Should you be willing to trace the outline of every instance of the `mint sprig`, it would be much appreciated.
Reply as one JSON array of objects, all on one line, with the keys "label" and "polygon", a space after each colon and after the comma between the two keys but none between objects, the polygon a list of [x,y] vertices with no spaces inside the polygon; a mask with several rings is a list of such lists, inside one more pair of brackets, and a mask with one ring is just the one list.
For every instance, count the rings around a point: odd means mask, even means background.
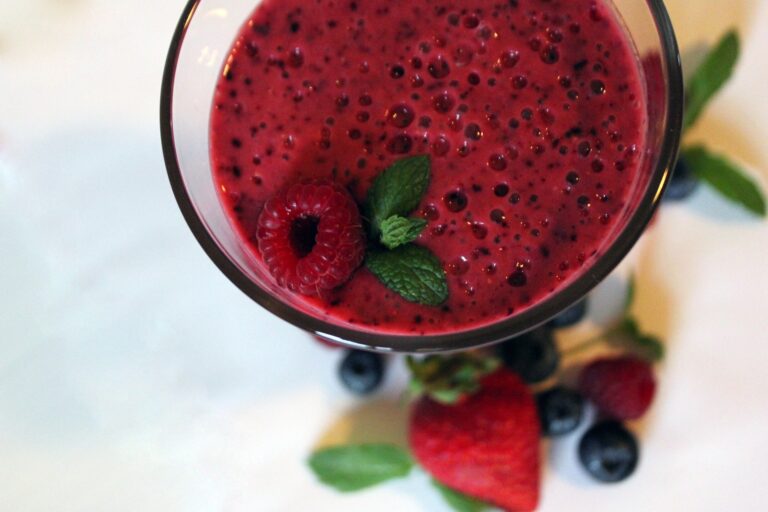
[{"label": "mint sprig", "polygon": [[369,190],[364,209],[369,225],[369,233],[372,243],[366,257],[366,266],[383,284],[407,300],[424,305],[438,306],[448,299],[448,285],[441,262],[429,249],[412,243],[427,225],[426,220],[406,217],[417,208],[429,186],[431,170],[429,156],[423,155],[401,159],[396,162],[377,177]]},{"label": "mint sprig", "polygon": [[381,243],[389,249],[393,249],[411,242],[417,238],[427,225],[427,221],[423,219],[411,218],[402,217],[398,215],[393,215],[381,223]]},{"label": "mint sprig", "polygon": [[[681,157],[685,159],[696,176],[725,198],[760,216],[766,217],[766,200],[761,190],[749,176],[733,162],[709,152],[702,146],[694,146],[683,149]],[[699,119],[706,106],[731,77],[738,61],[740,52],[740,42],[738,34],[734,29],[724,35],[707,55],[686,84],[683,127],[686,131]]]},{"label": "mint sprig", "polygon": [[364,444],[358,445],[336,446],[319,450],[312,455],[309,460],[309,466],[320,481],[342,492],[356,491],[373,486],[391,479],[407,476],[413,467],[414,463],[409,453],[404,449],[394,445],[386,444]]},{"label": "mint sprig", "polygon": [[366,260],[367,267],[382,283],[409,301],[425,305],[436,306],[446,301],[448,297],[448,286],[443,268],[439,260],[427,248],[412,244],[408,244],[390,251],[384,250],[375,250],[368,253]]},{"label": "mint sprig", "polygon": [[446,486],[433,479],[432,482],[433,486],[437,489],[447,504],[456,512],[482,512],[489,509],[489,505],[472,497],[465,495]]},{"label": "mint sprig", "polygon": [[395,215],[406,216],[416,209],[427,190],[430,180],[430,157],[425,155],[401,159],[397,161],[379,175],[369,189],[364,210],[366,215],[370,222],[371,233],[375,239],[380,234],[383,222]]},{"label": "mint sprig", "polygon": [[652,362],[659,362],[665,357],[665,350],[663,342],[658,338],[643,331],[636,318],[631,312],[636,296],[636,280],[633,274],[629,279],[625,298],[623,316],[616,324],[597,335],[569,348],[561,354],[566,357],[574,355],[600,344],[606,343],[613,347],[631,352]]},{"label": "mint sprig", "polygon": [[693,74],[687,84],[685,97],[686,97],[684,120],[684,128],[688,128],[694,124],[701,114],[707,104],[729,79],[732,74],[739,56],[740,44],[738,35],[735,30],[731,30],[722,38],[708,54],[702,63]]},{"label": "mint sprig", "polygon": [[695,175],[715,189],[725,198],[745,208],[754,214],[766,217],[766,201],[757,184],[732,162],[721,156],[712,153],[702,146],[697,145],[683,150],[683,156],[687,161]]}]

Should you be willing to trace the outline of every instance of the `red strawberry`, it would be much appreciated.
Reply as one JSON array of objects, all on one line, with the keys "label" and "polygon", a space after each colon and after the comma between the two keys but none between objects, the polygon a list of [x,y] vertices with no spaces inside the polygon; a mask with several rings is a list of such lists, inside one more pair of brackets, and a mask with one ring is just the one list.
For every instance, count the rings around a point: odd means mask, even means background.
[{"label": "red strawberry", "polygon": [[596,360],[584,368],[579,378],[579,386],[583,394],[595,404],[601,412],[618,420],[628,420],[640,418],[649,409],[655,394],[656,384],[652,366],[647,362],[634,356],[625,356],[616,358],[607,358]]},{"label": "red strawberry", "polygon": [[319,295],[346,282],[363,261],[365,250],[365,239],[358,207],[348,192],[337,184],[325,181],[299,183],[292,186],[285,193],[274,196],[265,205],[259,217],[256,235],[260,252],[270,272],[281,286],[306,295]]},{"label": "red strawberry", "polygon": [[538,504],[540,475],[540,428],[534,401],[529,390],[517,375],[506,370],[501,370],[482,378],[480,390],[456,405],[444,405],[424,396],[414,405],[410,421],[409,440],[413,454],[423,468],[441,483],[455,490],[510,511],[522,512],[534,510]]}]

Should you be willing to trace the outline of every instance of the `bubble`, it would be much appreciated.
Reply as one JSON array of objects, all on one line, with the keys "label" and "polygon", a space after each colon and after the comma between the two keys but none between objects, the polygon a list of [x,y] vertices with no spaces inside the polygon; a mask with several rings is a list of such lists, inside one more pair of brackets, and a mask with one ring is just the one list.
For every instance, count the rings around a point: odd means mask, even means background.
[{"label": "bubble", "polygon": [[479,19],[476,15],[472,14],[467,16],[463,19],[463,26],[466,28],[472,29],[478,27],[479,25]]},{"label": "bubble", "polygon": [[463,121],[462,117],[460,113],[456,113],[449,119],[448,124],[449,128],[456,132],[460,131],[463,127]]},{"label": "bubble", "polygon": [[498,209],[493,209],[490,213],[490,219],[495,223],[502,225],[506,225],[506,216],[502,210]]},{"label": "bubble", "polygon": [[591,153],[591,144],[587,141],[582,141],[578,146],[578,152],[581,156],[586,157]]},{"label": "bubble", "polygon": [[446,269],[449,274],[457,276],[466,274],[469,270],[470,266],[469,260],[464,256],[460,256],[447,264],[447,269]]},{"label": "bubble", "polygon": [[592,91],[595,95],[600,95],[605,94],[606,90],[606,87],[604,83],[600,80],[592,80],[590,84],[590,87]]},{"label": "bubble", "polygon": [[396,65],[391,68],[390,72],[390,76],[395,79],[399,79],[403,77],[405,74],[405,70],[403,66],[401,65]]},{"label": "bubble", "polygon": [[390,153],[397,154],[405,154],[410,152],[412,148],[413,144],[412,138],[406,134],[402,133],[397,135],[396,135],[389,140],[387,144],[387,149]]},{"label": "bubble", "polygon": [[469,139],[476,140],[480,140],[483,136],[483,131],[477,123],[471,123],[467,125],[465,130],[465,134]]},{"label": "bubble", "polygon": [[445,204],[449,211],[457,213],[465,209],[467,205],[468,201],[466,194],[460,190],[455,190],[446,194],[443,199]]},{"label": "bubble", "polygon": [[366,94],[362,95],[361,95],[358,101],[361,106],[370,106],[372,103],[372,99],[370,95]]},{"label": "bubble", "polygon": [[467,80],[470,84],[475,86],[480,84],[480,76],[476,73],[470,73],[468,76]]},{"label": "bubble", "polygon": [[423,208],[421,214],[424,219],[432,221],[439,219],[440,215],[438,208],[436,205],[430,203]]},{"label": "bubble", "polygon": [[482,222],[476,221],[471,224],[471,230],[474,237],[480,240],[485,239],[488,233],[488,229]]},{"label": "bubble", "polygon": [[527,86],[528,82],[528,81],[526,77],[522,75],[518,75],[512,79],[512,84],[514,89],[518,90],[522,90],[523,89]]},{"label": "bubble", "polygon": [[454,50],[453,55],[454,63],[459,67],[465,66],[471,63],[473,59],[474,53],[471,47],[464,45],[460,45]]},{"label": "bubble", "polygon": [[435,156],[445,156],[450,150],[450,143],[445,136],[439,135],[432,143],[432,151]]},{"label": "bubble", "polygon": [[549,64],[553,64],[559,61],[559,52],[554,45],[547,45],[540,54],[541,59],[544,63]]},{"label": "bubble", "polygon": [[343,94],[337,97],[335,102],[338,108],[346,108],[349,104],[349,97],[345,94]]},{"label": "bubble", "polygon": [[570,171],[566,176],[566,181],[572,185],[575,185],[579,183],[580,179],[578,173],[574,171]]},{"label": "bubble", "polygon": [[356,114],[356,118],[359,122],[364,123],[368,121],[370,117],[369,113],[365,111],[361,111]]},{"label": "bubble", "polygon": [[507,277],[507,281],[510,286],[515,287],[524,287],[527,283],[527,276],[523,270],[518,269],[513,272]]},{"label": "bubble", "polygon": [[288,65],[294,68],[298,68],[302,66],[304,62],[304,58],[302,50],[296,46],[289,54],[288,59]]},{"label": "bubble", "polygon": [[387,113],[387,117],[391,125],[400,128],[405,128],[413,122],[415,115],[413,110],[405,102],[392,106]]},{"label": "bubble", "polygon": [[455,101],[447,91],[445,91],[437,95],[432,98],[432,102],[433,106],[437,112],[444,113],[448,113],[455,106]]},{"label": "bubble", "polygon": [[424,85],[424,81],[421,75],[417,74],[415,74],[411,79],[411,86],[414,88],[418,88]]},{"label": "bubble", "polygon": [[604,164],[602,160],[598,159],[594,159],[596,160],[593,160],[591,165],[593,172],[598,173],[602,172],[604,168]]},{"label": "bubble", "polygon": [[446,77],[450,72],[450,67],[448,63],[442,56],[438,56],[430,61],[428,67],[428,71],[431,76],[436,79],[441,79]]},{"label": "bubble", "polygon": [[517,64],[519,60],[520,56],[519,52],[514,50],[508,50],[500,55],[499,62],[502,67],[509,69],[513,68]]},{"label": "bubble", "polygon": [[507,162],[505,156],[501,154],[494,154],[489,157],[488,166],[492,169],[496,171],[501,171],[507,169]]},{"label": "bubble", "polygon": [[552,125],[555,121],[555,116],[551,109],[547,107],[539,109],[539,114],[542,121],[547,125]]},{"label": "bubble", "polygon": [[504,197],[508,194],[509,190],[509,186],[505,183],[501,183],[494,186],[493,189],[494,194],[498,197]]},{"label": "bubble", "polygon": [[470,151],[470,147],[468,142],[464,140],[457,148],[457,154],[461,157],[465,157],[469,155]]}]

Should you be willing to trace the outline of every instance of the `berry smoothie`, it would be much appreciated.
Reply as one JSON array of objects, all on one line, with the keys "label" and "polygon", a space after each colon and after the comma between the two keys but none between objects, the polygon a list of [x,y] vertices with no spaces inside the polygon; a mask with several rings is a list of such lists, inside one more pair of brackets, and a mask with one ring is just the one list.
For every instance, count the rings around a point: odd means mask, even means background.
[{"label": "berry smoothie", "polygon": [[647,125],[642,69],[630,38],[608,2],[598,0],[264,0],[238,34],[217,87],[212,110],[210,147],[215,181],[233,225],[256,258],[261,258],[255,236],[259,216],[267,200],[295,183],[310,179],[330,180],[346,188],[361,205],[374,178],[394,162],[406,156],[431,155],[431,183],[416,213],[429,223],[415,242],[431,250],[443,264],[449,287],[449,298],[439,307],[406,302],[362,266],[346,283],[321,297],[300,296],[308,312],[335,323],[378,332],[432,334],[469,329],[502,320],[536,304],[585,271],[615,235],[619,219],[628,212],[630,193],[641,179],[639,167]]}]

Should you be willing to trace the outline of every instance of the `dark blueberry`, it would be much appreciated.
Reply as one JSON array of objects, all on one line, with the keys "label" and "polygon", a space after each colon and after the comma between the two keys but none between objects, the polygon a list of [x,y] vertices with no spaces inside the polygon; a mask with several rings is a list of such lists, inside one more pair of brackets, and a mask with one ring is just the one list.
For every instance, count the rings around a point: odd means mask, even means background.
[{"label": "dark blueberry", "polygon": [[499,355],[507,367],[518,374],[528,383],[537,383],[543,381],[555,373],[558,367],[560,358],[551,330],[545,327],[541,327],[522,335],[511,339],[501,344],[498,349]]},{"label": "dark blueberry", "polygon": [[583,320],[586,315],[588,307],[588,299],[584,298],[575,304],[571,306],[549,321],[548,325],[553,328],[563,328],[572,326]]},{"label": "dark blueberry", "polygon": [[339,368],[339,376],[342,382],[347,389],[356,394],[363,395],[371,393],[381,384],[384,374],[384,363],[383,358],[380,354],[356,350],[351,350],[346,355],[342,361]]},{"label": "dark blueberry", "polygon": [[687,161],[682,157],[680,157],[675,167],[669,184],[666,190],[664,198],[673,201],[682,200],[690,196],[697,188],[699,184],[699,180],[693,173],[691,168]]},{"label": "dark blueberry", "polygon": [[605,421],[590,428],[581,439],[579,446],[579,457],[582,464],[589,474],[599,481],[609,483],[619,482],[630,476],[637,467],[639,456],[639,447],[634,435],[625,428],[621,423],[614,421]]},{"label": "dark blueberry", "polygon": [[575,430],[582,421],[584,401],[581,395],[574,391],[558,386],[539,394],[536,398],[538,411],[543,433],[547,436],[562,436]]}]

